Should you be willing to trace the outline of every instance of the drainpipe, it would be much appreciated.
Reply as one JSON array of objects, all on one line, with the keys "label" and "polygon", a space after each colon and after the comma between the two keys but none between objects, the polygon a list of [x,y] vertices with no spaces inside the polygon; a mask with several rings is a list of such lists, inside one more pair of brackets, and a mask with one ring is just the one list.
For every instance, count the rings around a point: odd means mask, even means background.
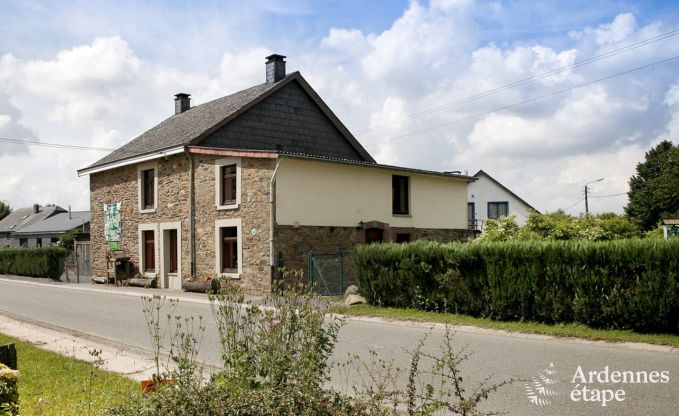
[{"label": "drainpipe", "polygon": [[188,148],[185,148],[185,153],[188,159],[189,165],[189,236],[190,264],[191,276],[195,276],[196,272],[195,249],[195,201],[194,178],[195,175],[194,170],[194,162]]},{"label": "drainpipe", "polygon": [[274,195],[275,189],[275,182],[277,173],[281,160],[279,156],[274,170],[270,182],[270,262],[273,278],[273,273],[275,265],[274,256],[274,238],[275,216],[275,199]]}]

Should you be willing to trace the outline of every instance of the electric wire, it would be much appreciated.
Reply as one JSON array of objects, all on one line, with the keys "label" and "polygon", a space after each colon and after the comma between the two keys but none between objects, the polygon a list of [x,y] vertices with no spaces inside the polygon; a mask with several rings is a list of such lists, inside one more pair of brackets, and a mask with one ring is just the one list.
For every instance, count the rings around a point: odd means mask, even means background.
[{"label": "electric wire", "polygon": [[538,101],[547,98],[558,95],[624,75],[641,70],[673,61],[679,59],[679,54],[675,56],[650,63],[645,65],[620,72],[601,78],[545,94],[515,103],[465,117],[436,125],[423,129],[371,143],[365,146],[370,147],[423,133],[462,122],[475,119],[497,112],[521,106],[522,105]]},{"label": "electric wire", "polygon": [[679,28],[625,46],[566,65],[534,76],[475,94],[435,107],[416,112],[399,119],[378,123],[368,127],[355,133],[357,135],[362,135],[371,131],[387,126],[403,123],[432,113],[451,108],[454,108],[472,101],[525,85],[541,79],[609,58],[675,36],[679,34]]}]

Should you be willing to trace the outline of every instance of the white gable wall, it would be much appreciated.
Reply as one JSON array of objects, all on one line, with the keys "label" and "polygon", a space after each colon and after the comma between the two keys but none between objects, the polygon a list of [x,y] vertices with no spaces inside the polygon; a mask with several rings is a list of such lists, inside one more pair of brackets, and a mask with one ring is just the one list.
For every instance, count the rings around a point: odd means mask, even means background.
[{"label": "white gable wall", "polygon": [[509,215],[515,215],[518,224],[523,225],[525,224],[531,211],[530,207],[487,177],[486,175],[481,174],[477,176],[477,181],[469,183],[468,190],[468,202],[473,202],[475,205],[475,218],[485,221],[488,219],[488,202],[508,202],[508,211]]}]

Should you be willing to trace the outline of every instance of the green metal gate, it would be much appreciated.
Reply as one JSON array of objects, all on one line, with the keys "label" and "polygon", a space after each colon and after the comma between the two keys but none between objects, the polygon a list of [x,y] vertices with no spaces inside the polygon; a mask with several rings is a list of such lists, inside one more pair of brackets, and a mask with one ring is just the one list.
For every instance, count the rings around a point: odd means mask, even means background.
[{"label": "green metal gate", "polygon": [[345,253],[316,253],[312,251],[308,253],[307,272],[307,282],[311,288],[319,294],[328,296],[339,295],[344,295],[345,285],[344,267]]}]

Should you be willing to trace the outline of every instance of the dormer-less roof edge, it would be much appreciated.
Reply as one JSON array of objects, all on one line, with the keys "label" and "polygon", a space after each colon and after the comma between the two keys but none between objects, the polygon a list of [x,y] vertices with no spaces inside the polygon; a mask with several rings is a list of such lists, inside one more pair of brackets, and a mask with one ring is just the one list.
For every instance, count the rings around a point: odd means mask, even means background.
[{"label": "dormer-less roof edge", "polygon": [[154,151],[140,155],[131,156],[131,157],[96,166],[92,166],[78,170],[77,171],[79,177],[116,168],[143,162],[152,160],[167,156],[184,152],[185,146],[181,145],[179,146],[175,146],[168,148]]},{"label": "dormer-less roof edge", "polygon": [[354,160],[330,157],[306,154],[287,152],[279,152],[280,156],[283,157],[316,161],[342,164],[381,169],[391,170],[430,176],[434,176],[465,180],[467,182],[473,182],[477,180],[476,178],[470,176],[454,173],[443,172],[399,166],[360,161]]},{"label": "dormer-less roof edge", "polygon": [[513,192],[483,170],[479,170],[475,175],[472,176],[476,177],[481,174],[482,174],[488,178],[502,189],[504,190],[513,196],[528,207],[529,208],[538,213],[540,213],[540,212],[520,197]]}]

